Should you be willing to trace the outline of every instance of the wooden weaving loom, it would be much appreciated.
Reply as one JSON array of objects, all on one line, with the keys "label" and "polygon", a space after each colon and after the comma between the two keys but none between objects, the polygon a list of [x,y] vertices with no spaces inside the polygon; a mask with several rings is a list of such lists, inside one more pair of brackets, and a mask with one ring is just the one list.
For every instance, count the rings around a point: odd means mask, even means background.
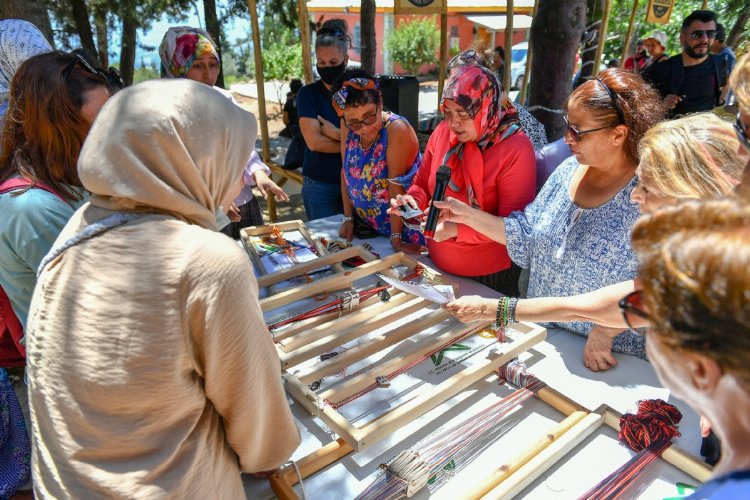
[{"label": "wooden weaving loom", "polygon": [[[542,435],[527,448],[498,466],[495,470],[472,487],[463,489],[459,498],[476,499],[501,499],[512,498],[520,494],[534,481],[604,424],[619,432],[622,415],[604,404],[591,412],[533,376],[526,374],[524,365],[516,360],[501,368],[501,376],[510,385],[518,388],[515,392],[481,411],[448,428],[441,428],[425,440],[429,445],[418,445],[403,451],[382,467],[386,470],[358,496],[359,500],[390,499],[412,496],[429,484],[437,485],[444,465],[450,461],[451,475],[466,467],[471,460],[462,455],[461,446],[466,445],[466,440],[475,440],[482,435],[492,435],[492,430],[503,425],[502,420],[530,397],[535,397],[564,414],[566,418]],[[635,483],[638,473],[659,457],[700,482],[705,482],[711,474],[711,468],[683,450],[665,441],[652,441],[653,447],[645,448],[628,462],[580,498],[616,498]],[[456,436],[463,441],[460,446],[453,446]],[[451,449],[450,454],[435,453],[436,450]]]},{"label": "wooden weaving loom", "polygon": [[[352,292],[355,281],[374,277],[376,273],[395,276],[394,267],[405,267],[410,275],[420,274],[428,276],[431,281],[446,281],[439,274],[400,252],[363,265],[352,270],[284,291],[260,301],[264,313],[326,293],[350,294],[343,311],[307,319],[284,330],[272,331],[280,358],[287,391],[310,415],[318,417],[341,437],[297,462],[302,478],[307,477],[353,451],[360,451],[384,438],[490,374],[546,337],[546,329],[534,324],[521,322],[508,327],[504,344],[492,339],[481,349],[471,365],[454,364],[458,368],[463,368],[432,387],[420,389],[414,397],[403,400],[372,420],[361,425],[351,422],[340,412],[340,408],[367,393],[388,387],[392,381],[442,349],[475,336],[489,327],[489,323],[462,324],[427,299],[390,289],[388,301],[376,300],[377,294],[359,302]],[[281,499],[298,498],[292,486],[297,482],[297,474],[291,467],[270,478],[272,488]],[[353,366],[356,370],[324,388],[321,381]],[[367,358],[388,353],[374,362]],[[423,310],[423,314],[411,319],[412,315]],[[310,364],[318,356],[321,361]]]}]

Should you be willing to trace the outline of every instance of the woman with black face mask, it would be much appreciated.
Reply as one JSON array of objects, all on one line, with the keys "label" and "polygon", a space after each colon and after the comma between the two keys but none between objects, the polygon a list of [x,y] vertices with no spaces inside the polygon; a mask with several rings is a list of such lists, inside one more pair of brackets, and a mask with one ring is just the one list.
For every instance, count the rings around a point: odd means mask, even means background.
[{"label": "woman with black face mask", "polygon": [[303,165],[303,185],[302,189],[303,201],[307,217],[312,220],[343,213],[343,208],[340,185],[340,174],[342,166],[340,141],[339,118],[331,103],[330,90],[332,85],[345,70],[348,62],[348,48],[352,45],[346,22],[340,19],[332,19],[325,22],[317,31],[315,45],[317,70],[321,79],[300,89],[297,98],[297,106],[300,128],[306,144]]}]

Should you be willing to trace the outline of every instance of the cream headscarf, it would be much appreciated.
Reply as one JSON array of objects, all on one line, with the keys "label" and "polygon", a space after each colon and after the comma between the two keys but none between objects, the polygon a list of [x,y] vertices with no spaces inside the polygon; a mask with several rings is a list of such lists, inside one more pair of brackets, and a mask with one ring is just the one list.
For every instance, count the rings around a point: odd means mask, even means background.
[{"label": "cream headscarf", "polygon": [[243,110],[209,86],[188,79],[147,81],[119,92],[107,102],[95,121],[83,146],[78,163],[79,175],[83,185],[91,194],[90,204],[110,210],[165,213],[209,229],[216,229],[215,211],[240,179],[257,136],[257,124],[253,115]]}]

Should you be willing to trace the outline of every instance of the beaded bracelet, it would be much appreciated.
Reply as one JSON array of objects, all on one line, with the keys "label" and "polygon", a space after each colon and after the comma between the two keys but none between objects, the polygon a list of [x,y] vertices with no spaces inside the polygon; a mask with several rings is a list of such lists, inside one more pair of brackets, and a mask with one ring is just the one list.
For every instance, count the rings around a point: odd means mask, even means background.
[{"label": "beaded bracelet", "polygon": [[508,323],[515,323],[516,321],[516,309],[519,299],[517,298],[510,298],[508,304]]},{"label": "beaded bracelet", "polygon": [[496,321],[495,321],[498,326],[504,326],[508,324],[508,313],[509,297],[502,297],[498,300],[498,304],[496,314]]}]

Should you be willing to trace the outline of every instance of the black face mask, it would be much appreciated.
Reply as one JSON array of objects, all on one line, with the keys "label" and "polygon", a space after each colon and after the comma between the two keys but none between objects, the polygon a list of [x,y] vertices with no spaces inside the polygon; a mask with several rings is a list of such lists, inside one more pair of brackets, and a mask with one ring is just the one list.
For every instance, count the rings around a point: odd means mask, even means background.
[{"label": "black face mask", "polygon": [[318,73],[325,84],[332,85],[341,74],[343,74],[346,69],[346,60],[337,66],[324,67],[316,66]]}]

